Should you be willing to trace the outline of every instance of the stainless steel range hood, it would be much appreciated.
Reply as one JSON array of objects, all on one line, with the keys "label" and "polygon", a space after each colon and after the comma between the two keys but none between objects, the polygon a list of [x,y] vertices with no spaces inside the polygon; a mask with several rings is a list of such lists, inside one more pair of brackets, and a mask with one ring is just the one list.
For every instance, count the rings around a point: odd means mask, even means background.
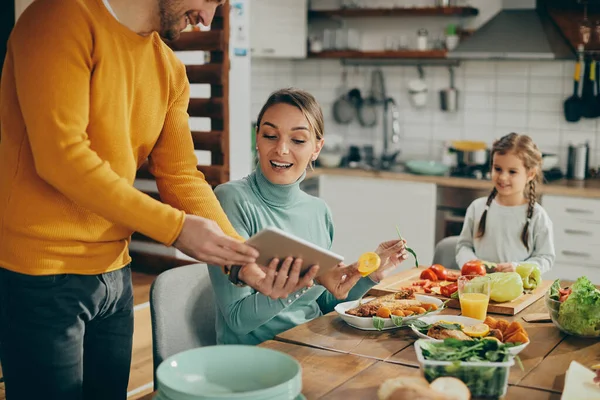
[{"label": "stainless steel range hood", "polygon": [[535,8],[523,9],[512,9],[506,6],[481,27],[475,31],[473,35],[465,39],[453,50],[448,53],[448,58],[456,59],[503,60],[541,60],[570,59],[574,58],[574,52],[549,17],[539,12]]}]

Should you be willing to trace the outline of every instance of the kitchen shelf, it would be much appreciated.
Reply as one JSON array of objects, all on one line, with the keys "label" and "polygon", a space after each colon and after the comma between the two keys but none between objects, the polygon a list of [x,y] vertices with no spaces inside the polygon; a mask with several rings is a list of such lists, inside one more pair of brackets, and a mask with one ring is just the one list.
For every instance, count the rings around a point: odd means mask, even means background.
[{"label": "kitchen shelf", "polygon": [[328,50],[316,53],[308,53],[308,58],[331,59],[428,59],[441,59],[446,60],[447,50],[429,50],[425,51],[413,50],[383,51],[365,51],[339,50]]},{"label": "kitchen shelf", "polygon": [[350,18],[357,17],[388,17],[411,16],[475,16],[479,14],[479,10],[473,7],[420,7],[418,8],[393,8],[389,9],[377,8],[349,8],[330,10],[310,10],[308,14],[310,18],[321,18],[344,17]]}]

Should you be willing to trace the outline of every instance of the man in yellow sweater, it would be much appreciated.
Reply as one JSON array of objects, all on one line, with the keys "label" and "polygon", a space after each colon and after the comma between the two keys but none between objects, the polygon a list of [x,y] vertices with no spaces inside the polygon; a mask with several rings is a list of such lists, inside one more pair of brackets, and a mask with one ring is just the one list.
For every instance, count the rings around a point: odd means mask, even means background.
[{"label": "man in yellow sweater", "polygon": [[[252,263],[258,255],[235,232],[202,174],[198,172],[188,122],[189,87],[184,66],[160,38],[174,39],[189,23],[209,25],[221,0],[36,0],[21,16],[10,37],[0,87],[0,354],[8,400],[33,399],[125,399],[130,365],[133,324],[133,303],[128,248],[131,234],[136,230],[166,245],[172,245],[196,259],[219,265],[245,264],[239,278],[262,293],[278,296],[288,295],[261,268]],[[147,158],[164,203],[155,200],[132,187],[137,169]],[[292,291],[310,281],[304,278]]]}]

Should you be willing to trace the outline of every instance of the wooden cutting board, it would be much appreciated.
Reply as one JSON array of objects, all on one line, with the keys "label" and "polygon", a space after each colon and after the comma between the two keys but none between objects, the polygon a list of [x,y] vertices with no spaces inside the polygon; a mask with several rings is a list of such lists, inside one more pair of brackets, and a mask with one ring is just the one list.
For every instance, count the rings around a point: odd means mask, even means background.
[{"label": "wooden cutting board", "polygon": [[[551,285],[553,281],[543,281],[532,293],[524,294],[511,302],[500,303],[490,302],[487,312],[495,314],[512,315],[517,314],[539,299],[543,297],[548,289]],[[410,287],[414,281],[418,281],[421,273],[425,268],[412,268],[389,277],[383,280],[369,291],[368,295],[381,296],[387,294],[396,292],[401,288]],[[460,309],[460,305],[459,301],[455,299],[451,299],[447,304],[448,307]],[[440,298],[446,300],[443,296],[432,293],[428,295]]]}]

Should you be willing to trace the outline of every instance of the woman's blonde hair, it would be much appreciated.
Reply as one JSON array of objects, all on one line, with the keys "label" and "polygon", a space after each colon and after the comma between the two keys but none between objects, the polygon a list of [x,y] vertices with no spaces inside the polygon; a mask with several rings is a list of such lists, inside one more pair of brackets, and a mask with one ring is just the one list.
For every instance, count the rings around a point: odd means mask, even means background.
[{"label": "woman's blonde hair", "polygon": [[[529,200],[526,223],[521,234],[521,241],[529,251],[528,235],[528,231],[537,198],[536,195],[536,187],[538,183],[542,184],[542,175],[541,171],[542,157],[541,153],[531,138],[527,135],[511,133],[494,142],[490,156],[490,163],[493,167],[494,154],[506,155],[505,154],[512,153],[522,160],[528,173],[534,170],[535,174],[534,177],[529,183],[529,188],[528,192],[524,194]],[[480,220],[476,237],[481,238],[485,233],[486,225],[487,211],[493,200],[497,194],[496,188],[494,187],[487,200],[485,209]]]},{"label": "woman's blonde hair", "polygon": [[260,128],[261,122],[266,111],[271,107],[278,104],[287,104],[296,107],[303,113],[309,124],[310,129],[314,134],[317,141],[323,139],[324,133],[324,120],[322,110],[319,104],[312,94],[300,89],[292,88],[286,88],[273,92],[266,101],[259,113],[256,125],[256,131],[258,132]]}]

